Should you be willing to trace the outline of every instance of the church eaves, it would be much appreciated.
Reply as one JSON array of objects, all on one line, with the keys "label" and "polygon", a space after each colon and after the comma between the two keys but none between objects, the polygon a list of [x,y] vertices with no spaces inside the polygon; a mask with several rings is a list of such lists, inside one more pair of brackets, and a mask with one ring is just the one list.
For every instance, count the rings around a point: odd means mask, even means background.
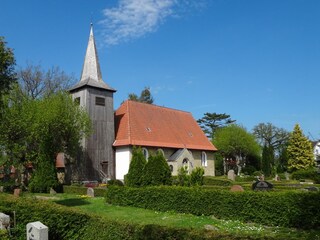
[{"label": "church eaves", "polygon": [[103,81],[102,78],[99,61],[94,38],[93,30],[93,26],[91,23],[89,39],[83,66],[80,82],[79,82],[69,90],[71,92],[76,90],[87,86],[102,89],[108,90],[113,92],[117,91],[116,90],[112,88]]}]

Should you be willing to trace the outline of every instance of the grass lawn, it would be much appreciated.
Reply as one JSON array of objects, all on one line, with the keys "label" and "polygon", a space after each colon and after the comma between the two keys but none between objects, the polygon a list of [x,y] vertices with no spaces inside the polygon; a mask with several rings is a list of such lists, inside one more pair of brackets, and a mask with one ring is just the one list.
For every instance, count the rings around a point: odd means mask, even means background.
[{"label": "grass lawn", "polygon": [[[196,216],[189,214],[180,214],[172,212],[160,212],[132,207],[127,207],[115,206],[106,204],[104,198],[90,198],[83,196],[79,196],[63,194],[57,194],[54,199],[49,200],[57,204],[78,209],[81,211],[100,216],[100,217],[116,221],[122,221],[140,224],[156,224],[180,228],[211,229],[214,231],[226,232],[237,235],[247,235],[254,236],[258,238],[265,236],[270,236],[279,239],[320,239],[320,231],[313,231],[299,230],[288,228],[272,227],[255,224],[247,224],[237,221],[223,220],[208,216]],[[42,197],[46,198],[47,195]]]}]

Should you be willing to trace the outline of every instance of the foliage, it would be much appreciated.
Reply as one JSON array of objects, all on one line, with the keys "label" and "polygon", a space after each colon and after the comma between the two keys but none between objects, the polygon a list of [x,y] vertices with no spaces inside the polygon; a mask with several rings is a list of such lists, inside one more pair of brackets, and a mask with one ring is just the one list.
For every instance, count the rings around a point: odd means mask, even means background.
[{"label": "foliage", "polygon": [[224,178],[225,179],[209,176],[204,176],[204,185],[208,185],[223,186],[231,186],[232,184],[233,183],[229,180]]},{"label": "foliage", "polygon": [[19,83],[21,87],[21,91],[26,95],[33,99],[37,99],[49,96],[58,92],[67,90],[71,85],[75,78],[66,74],[63,70],[56,66],[54,66],[47,70],[45,70],[39,65],[28,64],[24,69],[20,68],[17,73]]},{"label": "foliage", "polygon": [[296,124],[293,131],[290,136],[287,150],[288,158],[288,170],[293,171],[301,169],[307,169],[313,167],[315,164],[311,143],[304,135],[298,124]]},{"label": "foliage", "polygon": [[[137,224],[119,220],[102,218],[99,216],[78,211],[74,208],[70,208],[47,201],[43,201],[34,199],[20,198],[16,198],[4,195],[0,197],[0,212],[10,215],[13,219],[12,212],[16,211],[16,220],[17,224],[16,228],[11,230],[14,235],[9,239],[24,240],[26,234],[25,227],[28,222],[39,221],[49,227],[49,239],[54,240],[86,240],[109,239],[125,239],[129,240],[142,239],[193,239],[197,240],[206,239],[252,239],[247,236],[234,236],[228,233],[213,231],[209,231],[201,229],[183,228],[176,228],[168,226],[163,226],[152,224]],[[77,205],[89,204],[85,200],[77,199]]]},{"label": "foliage", "polygon": [[14,56],[13,51],[12,49],[7,47],[4,38],[0,36],[0,110],[2,107],[2,96],[6,94],[10,91],[12,84],[16,82],[16,76],[14,68],[15,66],[15,60]]},{"label": "foliage", "polygon": [[214,113],[210,113],[206,112],[202,118],[197,120],[198,123],[206,135],[211,139],[213,138],[215,133],[217,129],[224,127],[231,124],[235,122],[237,120],[233,120],[229,117],[231,116],[224,113],[222,114]]},{"label": "foliage", "polygon": [[271,170],[274,160],[274,151],[272,146],[269,146],[265,145],[263,149],[262,156],[262,161],[261,168],[265,176],[270,176],[271,172]]},{"label": "foliage", "polygon": [[263,164],[262,162],[262,167],[266,168],[266,165],[268,165],[267,169],[265,169],[267,175],[271,173],[271,169],[273,169],[277,172],[282,172],[286,170],[287,162],[286,150],[289,137],[290,134],[285,129],[276,127],[270,123],[260,123],[253,128],[253,134],[255,135],[261,146],[263,146],[264,150],[267,151],[267,158],[270,160],[269,163]]},{"label": "foliage", "polygon": [[[50,167],[43,168],[43,170],[48,169],[48,174],[52,174],[51,168],[54,168],[54,160],[58,152],[64,152],[70,156],[75,156],[80,144],[80,140],[90,132],[90,120],[86,112],[78,107],[67,93],[59,93],[40,100],[36,99],[31,99],[20,94],[18,88],[15,88],[5,100],[7,105],[4,109],[2,123],[0,126],[0,145],[3,146],[3,150],[9,157],[6,164],[10,165],[21,166],[28,162],[32,162],[34,167],[41,169],[43,164]],[[46,160],[49,163],[41,163]],[[36,181],[37,177],[32,179]]]},{"label": "foliage", "polygon": [[154,100],[153,96],[151,94],[150,87],[145,87],[141,92],[140,96],[136,95],[135,93],[131,93],[128,95],[128,99],[134,101],[136,101],[149,104],[153,104]]},{"label": "foliage", "polygon": [[177,185],[182,186],[190,186],[190,176],[188,175],[188,171],[186,167],[182,167],[178,169],[177,181]]},{"label": "foliage", "polygon": [[44,159],[38,163],[37,168],[34,174],[32,175],[29,186],[29,190],[32,192],[45,193],[49,192],[51,187],[57,191],[58,185],[57,174],[56,176],[55,166],[51,163],[53,159],[49,159],[47,160]]},{"label": "foliage", "polygon": [[260,148],[255,139],[253,135],[247,132],[245,128],[234,124],[225,127],[217,130],[213,140],[213,144],[218,148],[222,155],[226,158],[236,159],[238,166],[243,166],[246,162],[247,156],[258,156],[260,152]]},{"label": "foliage", "polygon": [[190,175],[190,184],[193,186],[201,186],[203,185],[204,173],[204,169],[201,167],[195,167],[197,168],[193,169]]},{"label": "foliage", "polygon": [[246,165],[246,166],[242,168],[242,172],[247,175],[252,175],[256,170],[256,168],[254,166],[250,165]]},{"label": "foliage", "polygon": [[300,180],[304,179],[302,180],[308,179],[312,180],[316,183],[320,184],[320,175],[315,168],[311,168],[307,169],[301,169],[296,171],[292,173],[291,178],[292,176],[292,179]]},{"label": "foliage", "polygon": [[131,162],[130,163],[129,170],[126,176],[125,181],[125,185],[132,187],[140,187],[142,184],[142,177],[143,173],[146,163],[147,163],[142,150],[140,147],[134,147],[133,149]]},{"label": "foliage", "polygon": [[127,206],[127,205],[159,211],[173,211],[198,215],[214,215],[215,217],[235,220],[255,222],[268,225],[294,227],[310,229],[320,227],[320,209],[317,204],[320,200],[320,192],[294,192],[290,191],[282,192],[254,192],[250,191],[240,192],[235,192],[216,190],[211,190],[198,188],[172,187],[160,186],[162,187],[133,188],[121,187],[112,187],[108,189],[106,197],[106,203]]},{"label": "foliage", "polygon": [[120,186],[124,186],[124,184],[121,180],[115,179],[110,179],[112,180],[108,180],[107,183],[108,186],[113,185]]},{"label": "foliage", "polygon": [[171,171],[163,155],[159,150],[155,155],[150,155],[148,161],[145,166],[143,171],[142,180],[142,186],[148,186],[167,185],[171,185],[172,182]]}]

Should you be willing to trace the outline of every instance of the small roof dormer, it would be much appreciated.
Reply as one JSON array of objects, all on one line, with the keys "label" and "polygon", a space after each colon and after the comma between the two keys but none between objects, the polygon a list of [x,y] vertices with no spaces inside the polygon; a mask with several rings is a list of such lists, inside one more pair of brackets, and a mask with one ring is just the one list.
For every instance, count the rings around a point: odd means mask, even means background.
[{"label": "small roof dormer", "polygon": [[113,92],[117,91],[116,90],[112,88],[102,80],[102,76],[97,52],[96,47],[93,31],[93,24],[91,23],[89,39],[85,57],[83,66],[82,71],[81,77],[79,82],[69,90],[71,92],[87,86],[90,87],[108,90]]}]

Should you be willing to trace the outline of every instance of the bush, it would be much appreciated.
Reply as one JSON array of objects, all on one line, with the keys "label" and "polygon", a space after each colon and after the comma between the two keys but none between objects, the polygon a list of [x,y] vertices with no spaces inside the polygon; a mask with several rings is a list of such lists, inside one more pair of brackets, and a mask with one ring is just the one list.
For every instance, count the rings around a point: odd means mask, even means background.
[{"label": "bush", "polygon": [[32,192],[43,193],[47,193],[51,190],[49,189],[52,188],[56,190],[58,190],[59,185],[58,183],[57,176],[53,162],[45,159],[38,163],[37,168],[31,178],[29,186],[29,190]]},{"label": "bush", "polygon": [[182,167],[178,169],[177,181],[177,185],[182,186],[190,186],[190,175],[189,177],[188,172],[186,168],[184,167]]},{"label": "bush", "polygon": [[219,178],[215,177],[208,176],[204,176],[204,185],[208,185],[223,186],[231,186],[232,184],[232,182],[230,180],[226,179]]},{"label": "bush", "polygon": [[142,185],[142,176],[146,163],[147,163],[142,150],[141,148],[134,147],[133,149],[132,158],[130,164],[128,173],[126,175],[125,179],[125,183],[127,186],[134,187],[138,187]]},{"label": "bush", "polygon": [[161,152],[158,151],[156,155],[154,156],[150,156],[147,163],[144,168],[143,171],[142,182],[142,186],[151,186],[166,185],[170,185],[172,184],[171,171],[164,157]]},{"label": "bush", "polygon": [[200,167],[196,167],[196,168],[192,170],[190,177],[190,181],[191,185],[196,186],[201,186],[203,185],[204,169]]},{"label": "bush", "polygon": [[112,179],[112,180],[107,181],[107,185],[112,186],[110,185],[114,186],[112,185],[119,186],[124,186],[124,183],[120,180],[116,179]]},{"label": "bush", "polygon": [[255,171],[256,173],[256,168],[255,167],[250,165],[246,165],[246,166],[242,168],[242,172],[246,175],[252,175]]},{"label": "bush", "polygon": [[[0,194],[0,211],[13,217],[11,212],[16,211],[16,227],[11,230],[13,236],[9,239],[21,240],[25,240],[25,227],[27,223],[35,221],[40,221],[49,228],[49,240],[87,240],[110,239],[138,240],[143,239],[153,239],[157,240],[166,239],[193,239],[197,240],[214,239],[251,239],[251,236],[234,236],[228,233],[223,233],[215,231],[199,230],[183,228],[175,228],[150,224],[137,224],[111,220],[93,215],[84,213],[75,209],[70,208],[49,202],[33,199],[21,198],[17,198],[4,194]],[[0,231],[0,238],[4,240],[7,239]]]},{"label": "bush", "polygon": [[320,192],[298,192],[294,191],[278,192],[236,192],[212,190],[198,188],[172,187],[160,186],[162,187],[132,188],[128,188],[110,187],[107,192],[106,201],[111,204],[126,206],[131,206],[161,211],[173,211],[198,215],[214,215],[215,217],[248,222],[254,222],[262,224],[288,227],[307,228],[305,229],[319,228],[320,224],[320,209],[318,205],[320,198]]},{"label": "bush", "polygon": [[313,168],[309,169],[304,169],[298,170],[292,173],[291,177],[294,179],[299,180],[308,179],[312,180],[316,183],[320,183],[320,174],[316,172],[318,171],[317,170]]}]

